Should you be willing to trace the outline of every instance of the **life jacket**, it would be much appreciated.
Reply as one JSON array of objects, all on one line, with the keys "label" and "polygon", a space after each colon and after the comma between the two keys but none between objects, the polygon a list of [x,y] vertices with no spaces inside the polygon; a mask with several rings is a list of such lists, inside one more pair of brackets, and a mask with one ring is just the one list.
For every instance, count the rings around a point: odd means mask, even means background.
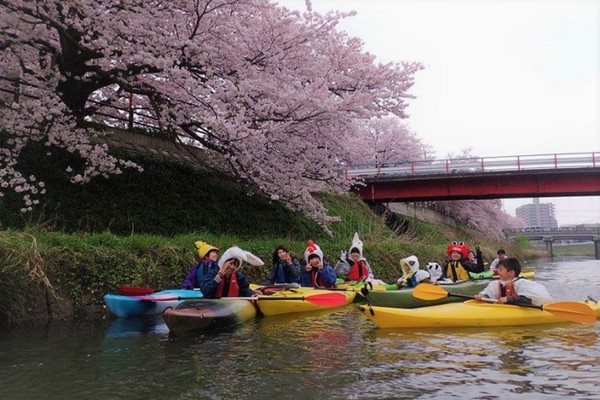
[{"label": "life jacket", "polygon": [[214,263],[214,261],[207,257],[204,257],[200,262],[200,263],[195,266],[194,277],[195,286],[198,287],[202,281],[204,276],[206,275],[211,263]]},{"label": "life jacket", "polygon": [[502,283],[498,282],[499,287],[500,297],[516,297],[517,295],[514,285],[515,281],[511,281],[506,284],[507,285],[502,285]]},{"label": "life jacket", "polygon": [[458,261],[452,260],[448,262],[446,270],[446,276],[455,282],[459,280],[469,280],[470,276],[467,269],[465,269],[463,265]]},{"label": "life jacket", "polygon": [[316,288],[319,287],[324,287],[326,286],[324,281],[322,275],[318,273],[318,269],[314,268],[310,271],[311,277],[311,283],[312,287]]},{"label": "life jacket", "polygon": [[362,281],[368,277],[368,271],[365,259],[353,262],[353,263],[347,275],[347,281]]},{"label": "life jacket", "polygon": [[218,285],[215,291],[214,298],[218,299],[222,297],[238,297],[240,290],[237,280],[237,273],[234,272],[229,279],[223,279]]}]

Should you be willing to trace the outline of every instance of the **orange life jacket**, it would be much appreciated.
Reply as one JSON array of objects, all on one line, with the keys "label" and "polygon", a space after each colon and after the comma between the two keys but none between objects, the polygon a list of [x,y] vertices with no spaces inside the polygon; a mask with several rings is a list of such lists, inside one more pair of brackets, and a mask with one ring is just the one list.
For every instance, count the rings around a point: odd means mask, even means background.
[{"label": "orange life jacket", "polygon": [[[219,283],[215,291],[215,298],[218,299],[222,297],[239,297],[239,286],[237,280],[237,273],[234,272],[229,279],[225,278]],[[227,286],[227,290],[225,291],[226,286]]]},{"label": "orange life jacket", "polygon": [[499,286],[500,297],[516,297],[517,295],[514,285],[514,281],[510,281],[505,286],[500,282],[498,282]]},{"label": "orange life jacket", "polygon": [[353,263],[347,275],[347,281],[362,281],[368,277],[368,271],[365,259],[353,262]]}]

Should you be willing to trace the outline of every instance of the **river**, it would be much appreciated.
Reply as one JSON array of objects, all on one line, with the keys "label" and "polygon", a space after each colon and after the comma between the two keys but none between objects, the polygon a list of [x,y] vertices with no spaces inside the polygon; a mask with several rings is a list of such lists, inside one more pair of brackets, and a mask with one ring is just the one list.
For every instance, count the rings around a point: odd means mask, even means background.
[{"label": "river", "polygon": [[[566,324],[541,327],[399,330],[381,330],[365,319],[354,304],[342,309],[305,314],[260,318],[229,330],[188,337],[171,337],[160,319],[153,321],[115,319],[111,317],[91,321],[55,322],[43,328],[14,329],[0,333],[0,399],[361,399],[511,399],[559,399],[567,396],[579,399],[600,399],[600,322],[594,325]],[[590,295],[600,299],[600,260],[569,259],[535,263],[536,279],[546,285],[556,300],[581,300]]]}]

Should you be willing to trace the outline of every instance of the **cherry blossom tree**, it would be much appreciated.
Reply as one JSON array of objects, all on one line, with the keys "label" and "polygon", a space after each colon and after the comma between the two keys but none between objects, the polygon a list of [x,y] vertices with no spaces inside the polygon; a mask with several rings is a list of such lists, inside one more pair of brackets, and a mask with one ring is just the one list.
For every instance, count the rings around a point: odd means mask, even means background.
[{"label": "cherry blossom tree", "polygon": [[348,142],[347,147],[350,154],[350,162],[376,163],[381,164],[411,160],[423,159],[426,153],[431,153],[431,146],[427,145],[398,118],[394,116],[379,118],[374,118],[363,122],[356,134],[348,138]]},{"label": "cherry blossom tree", "polygon": [[111,156],[105,146],[94,143],[94,137],[104,135],[87,122],[91,119],[102,122],[117,121],[124,111],[115,110],[133,99],[145,111],[141,115],[173,140],[191,142],[207,151],[207,157],[255,189],[322,223],[327,221],[324,208],[312,195],[321,190],[344,191],[351,185],[339,171],[339,161],[347,157],[343,138],[360,132],[359,121],[390,114],[403,118],[415,72],[423,67],[418,63],[409,62],[381,64],[363,50],[362,42],[337,29],[338,21],[353,14],[332,12],[322,15],[312,11],[309,2],[304,13],[288,10],[266,0],[172,0],[167,2],[154,0],[0,0],[0,62],[5,66],[1,76],[15,78],[8,83],[18,88],[14,97],[0,108],[0,127],[7,139],[0,143],[1,186],[23,192],[29,208],[34,201],[30,198],[46,188],[33,177],[25,177],[17,170],[19,153],[29,141],[38,141],[76,153],[85,160],[84,169],[71,171],[73,182],[85,182],[95,176],[108,176],[137,165]]},{"label": "cherry blossom tree", "polygon": [[[486,200],[466,200],[444,201],[437,201],[433,202],[434,208],[442,211],[456,219],[463,222],[479,231],[486,236],[492,238],[498,238],[503,236],[502,230],[508,227],[509,216],[503,212],[502,207],[501,199],[488,199]],[[472,148],[466,148],[459,151],[457,155],[449,154],[447,158],[455,160],[460,164],[461,162],[468,163],[479,160],[479,157],[472,155]]]}]

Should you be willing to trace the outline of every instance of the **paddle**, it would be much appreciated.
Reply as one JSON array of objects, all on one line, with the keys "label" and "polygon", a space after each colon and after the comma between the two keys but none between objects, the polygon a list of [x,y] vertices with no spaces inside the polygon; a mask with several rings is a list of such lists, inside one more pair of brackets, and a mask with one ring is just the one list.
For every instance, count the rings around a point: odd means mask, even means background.
[{"label": "paddle", "polygon": [[[523,307],[534,308],[546,311],[562,319],[576,322],[593,324],[597,322],[597,317],[592,309],[584,303],[576,302],[557,302],[545,304],[540,306],[530,304],[514,303],[508,304]],[[421,283],[414,288],[412,294],[416,298],[424,300],[438,300],[449,296],[470,299],[476,299],[472,296],[450,293],[443,288],[432,284],[425,283]],[[497,303],[497,300],[487,299],[481,299],[484,301]]]},{"label": "paddle", "polygon": [[[289,300],[296,301],[306,301],[316,305],[325,306],[337,306],[345,304],[347,297],[340,293],[322,293],[312,295],[288,297],[279,296],[273,297],[225,297],[222,299],[230,299],[256,301],[276,301],[274,300],[285,301]],[[202,298],[195,297],[173,296],[173,297],[151,298],[153,297],[140,298],[141,301],[155,302],[164,301],[202,300]]]}]

